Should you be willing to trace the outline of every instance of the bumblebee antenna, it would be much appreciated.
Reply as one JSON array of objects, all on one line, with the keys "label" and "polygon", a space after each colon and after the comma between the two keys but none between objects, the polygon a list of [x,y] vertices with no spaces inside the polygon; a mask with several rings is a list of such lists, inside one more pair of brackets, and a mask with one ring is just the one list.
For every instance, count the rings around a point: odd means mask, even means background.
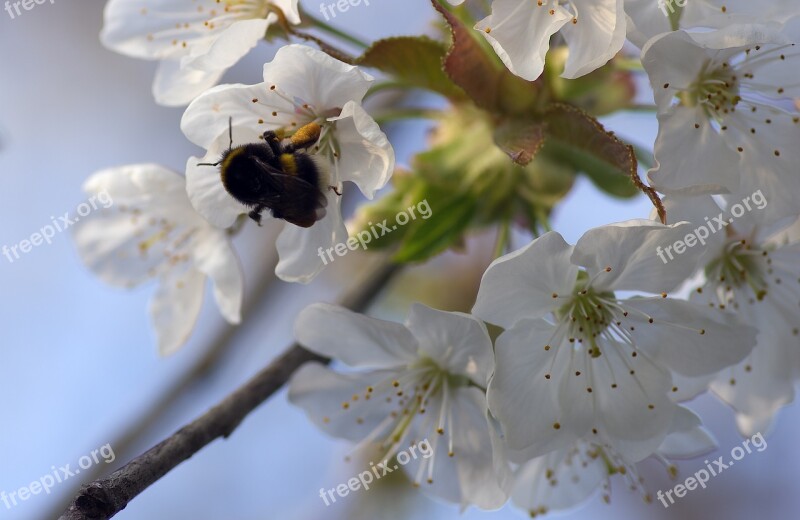
[{"label": "bumblebee antenna", "polygon": [[[229,117],[229,150],[233,149],[232,148],[233,139],[232,132],[232,117],[233,116]],[[215,163],[198,163],[197,166],[211,166],[215,167],[219,165],[222,161],[219,161]]]}]

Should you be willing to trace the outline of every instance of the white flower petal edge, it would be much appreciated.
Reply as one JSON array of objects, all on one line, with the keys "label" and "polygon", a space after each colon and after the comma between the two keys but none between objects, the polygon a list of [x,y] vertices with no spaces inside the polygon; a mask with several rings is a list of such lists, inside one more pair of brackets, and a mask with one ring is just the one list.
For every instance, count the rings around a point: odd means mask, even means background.
[{"label": "white flower petal edge", "polygon": [[510,71],[526,80],[535,80],[541,75],[552,35],[561,31],[570,51],[562,77],[573,79],[589,73],[605,64],[619,52],[625,40],[626,28],[626,18],[623,8],[623,0],[575,0],[565,5],[560,2],[534,2],[527,0],[493,0],[491,14],[476,24],[475,28],[481,32]]},{"label": "white flower petal edge", "polygon": [[[653,497],[645,482],[641,480],[635,465],[621,456],[596,436],[592,435],[579,440],[571,446],[532,460],[522,465],[517,472],[511,499],[516,506],[528,512],[533,517],[553,511],[562,511],[581,505],[598,492],[602,491],[604,501],[611,502],[612,477],[617,475],[626,481],[626,486],[640,493],[646,502],[651,502]],[[665,465],[668,459],[695,457],[713,450],[716,446],[714,439],[701,425],[699,418],[686,408],[680,407],[675,413],[669,435],[652,455]],[[676,467],[670,464],[666,468],[671,477],[675,475]]]},{"label": "white flower petal edge", "polygon": [[773,220],[798,215],[800,204],[794,194],[800,192],[800,178],[795,173],[795,166],[800,160],[800,150],[795,144],[800,134],[800,112],[793,102],[800,94],[792,73],[800,63],[800,51],[795,44],[800,40],[800,15],[781,25],[774,23],[733,25],[718,30],[692,33],[677,31],[656,36],[644,46],[642,60],[654,90],[659,113],[659,134],[654,150],[658,167],[647,174],[651,185],[663,193],[681,195],[695,195],[706,193],[748,195],[761,189],[770,203],[763,218]]},{"label": "white flower petal edge", "polygon": [[276,243],[279,259],[275,273],[281,279],[288,282],[309,283],[322,271],[327,264],[323,257],[324,250],[340,243],[344,243],[348,238],[348,233],[341,215],[341,197],[331,190],[326,193],[328,202],[326,215],[309,228],[298,227],[287,223],[279,235]]},{"label": "white flower petal edge", "polygon": [[213,86],[227,69],[238,61],[263,39],[269,26],[278,20],[278,16],[269,10],[275,7],[281,9],[289,23],[300,23],[298,0],[251,0],[241,1],[195,0],[188,2],[181,0],[111,0],[106,4],[101,40],[106,47],[123,54],[142,59],[163,60],[154,83],[155,98],[159,104],[174,106],[186,105],[206,88]]},{"label": "white flower petal edge", "polygon": [[[552,294],[567,294],[574,286],[579,268],[569,262],[573,249],[557,232],[549,232],[531,242],[528,246],[497,259],[488,267],[482,278],[476,302],[472,312],[486,321],[506,328],[523,319],[541,317],[550,313],[553,307]],[[533,273],[530,265],[538,265],[539,270]]]},{"label": "white flower petal edge", "polygon": [[329,119],[330,122],[335,123],[341,159],[334,164],[338,171],[335,176],[341,182],[350,181],[356,184],[360,190],[368,199],[372,199],[376,191],[386,185],[391,175],[395,162],[394,150],[386,137],[377,124],[357,102],[347,101],[340,115]]},{"label": "white flower petal edge", "polygon": [[[741,319],[758,328],[755,348],[744,359],[716,375],[710,385],[712,392],[734,409],[739,430],[745,437],[770,430],[778,410],[794,400],[796,382],[800,377],[800,353],[796,348],[800,331],[796,310],[800,295],[800,244],[790,235],[793,228],[784,221],[763,224],[757,216],[758,206],[752,212],[735,219],[728,219],[731,213],[721,207],[709,196],[687,198],[677,197],[667,202],[674,214],[693,222],[704,223],[705,214],[719,213],[732,223],[708,244],[703,264],[704,277],[692,294],[692,301],[704,307],[704,311],[725,312],[725,320]],[[730,202],[742,204],[735,198],[731,197]],[[767,198],[756,199],[766,204]],[[703,364],[702,359],[691,363]]]},{"label": "white flower petal edge", "polygon": [[203,92],[217,84],[225,71],[205,71],[181,66],[180,61],[169,59],[159,61],[152,87],[152,93],[156,103],[165,106],[180,106],[185,105]]},{"label": "white flower petal edge", "polygon": [[[393,368],[407,364],[416,359],[418,346],[417,340],[408,328],[398,323],[378,320],[352,312],[338,306],[320,303],[307,306],[298,316],[294,325],[295,339],[305,347],[321,355],[339,360],[352,367],[365,368]],[[331,330],[336,330],[337,334],[331,334]]]},{"label": "white flower petal edge", "polygon": [[512,73],[532,82],[542,74],[551,36],[560,30],[572,18],[567,10],[559,6],[552,7],[553,13],[549,14],[550,6],[537,6],[535,2],[524,0],[493,0],[491,14],[476,24],[475,28],[481,32],[503,62]]},{"label": "white flower petal edge", "polygon": [[658,255],[659,248],[666,247],[683,238],[691,229],[684,223],[667,226],[649,220],[633,220],[600,227],[588,232],[572,247],[556,232],[547,232],[524,248],[495,260],[484,273],[473,313],[489,322],[506,328],[521,320],[546,316],[561,305],[561,297],[572,292],[580,268],[585,268],[597,291],[612,290],[635,290],[653,293],[669,292],[691,275],[698,266],[697,261],[700,251],[686,253],[680,260],[665,265]]},{"label": "white flower petal edge", "polygon": [[[712,28],[722,28],[744,24],[760,24],[785,21],[798,13],[795,0],[770,0],[770,2],[754,2],[750,0],[694,0],[686,2],[680,18],[680,29],[696,32],[700,32]],[[670,11],[679,9],[675,1],[641,0],[625,0],[625,10],[628,16],[628,39],[639,48],[643,48],[652,37],[672,31],[669,17]]]},{"label": "white flower petal edge", "polygon": [[202,303],[207,277],[211,279],[217,304],[224,318],[231,323],[239,323],[243,293],[242,269],[225,232],[209,225],[192,207],[186,195],[184,178],[175,172],[155,164],[140,164],[102,170],[85,181],[84,189],[90,194],[106,196],[113,200],[114,205],[81,221],[76,225],[75,238],[79,254],[86,265],[105,282],[130,288],[155,277],[161,283],[151,302],[150,313],[158,339],[159,351],[164,355],[171,354],[185,343],[195,324]]},{"label": "white flower petal edge", "polygon": [[[755,343],[756,330],[718,311],[667,297],[667,292],[698,270],[701,248],[664,266],[657,249],[684,237],[690,227],[688,223],[667,226],[651,221],[630,221],[589,230],[572,248],[556,233],[545,234],[526,248],[495,261],[484,276],[473,312],[483,319],[507,327],[496,341],[496,369],[488,390],[489,409],[502,425],[512,460],[525,460],[567,447],[590,433],[602,436],[615,452],[634,463],[654,451],[667,435],[676,407],[672,395],[679,391],[672,381],[672,371],[693,378],[711,375],[746,358]],[[651,297],[618,298],[614,292],[638,290],[661,294]]]},{"label": "white flower petal edge", "polygon": [[[362,316],[334,306],[317,304],[302,312],[295,326],[298,342],[321,355],[339,355],[350,365],[371,370],[342,374],[315,363],[305,365],[291,378],[289,400],[304,409],[317,426],[332,435],[361,443],[356,450],[379,446],[381,460],[387,460],[402,450],[416,449],[427,443],[428,456],[416,457],[403,467],[410,477],[428,493],[465,507],[472,504],[487,510],[499,507],[507,500],[507,465],[496,460],[499,451],[488,416],[485,394],[475,381],[485,381],[492,369],[492,344],[483,324],[469,315],[439,311],[418,304],[413,307],[406,326]],[[332,324],[339,330],[335,338],[326,333]]]},{"label": "white flower petal edge", "polygon": [[234,146],[258,142],[266,130],[289,135],[312,122],[323,128],[319,140],[308,150],[327,182],[321,187],[327,200],[325,216],[308,228],[287,224],[276,242],[280,258],[276,273],[284,281],[308,283],[326,266],[320,252],[346,240],[348,235],[341,216],[339,192],[343,182],[352,181],[369,199],[387,183],[394,169],[395,157],[392,146],[377,124],[359,105],[373,79],[354,66],[335,60],[323,52],[300,45],[290,45],[279,49],[273,61],[264,66],[264,83],[253,85],[225,85],[213,88],[193,101],[183,116],[181,127],[188,139],[207,150],[203,159],[191,158],[187,165],[187,188],[190,199],[199,213],[215,226],[226,227],[251,209],[239,203],[222,186],[218,167],[198,166],[198,163],[215,163],[230,144],[229,129],[232,133]]}]

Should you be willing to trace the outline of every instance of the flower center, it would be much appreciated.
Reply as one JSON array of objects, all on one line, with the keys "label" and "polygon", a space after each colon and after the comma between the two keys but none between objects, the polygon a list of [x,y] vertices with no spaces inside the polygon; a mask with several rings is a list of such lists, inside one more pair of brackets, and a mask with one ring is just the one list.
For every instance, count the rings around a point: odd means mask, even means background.
[{"label": "flower center", "polygon": [[722,255],[711,262],[706,266],[705,273],[710,284],[716,285],[720,293],[722,306],[732,302],[737,291],[745,291],[749,288],[756,300],[761,301],[766,297],[768,284],[767,277],[767,269],[769,252],[765,249],[754,247],[744,238],[730,243],[726,246]]},{"label": "flower center", "polygon": [[702,105],[707,116],[719,122],[724,115],[735,111],[737,106],[742,99],[736,74],[726,62],[717,67],[707,64],[694,83],[685,91],[681,93],[680,99],[683,104],[689,106]]},{"label": "flower center", "polygon": [[[408,438],[416,419],[421,420],[422,428],[415,428],[419,434],[430,428],[430,448],[435,455],[440,438],[447,440],[449,457],[455,457],[453,441],[452,394],[455,389],[471,385],[469,377],[451,373],[443,369],[432,359],[424,357],[399,372],[395,372],[389,377],[381,381],[374,386],[367,387],[363,395],[354,395],[352,400],[342,403],[342,413],[358,414],[361,403],[376,399],[385,401],[389,406],[390,413],[367,435],[359,446],[378,441],[383,452],[382,460],[387,460],[395,455]],[[435,456],[422,459],[414,483],[418,485],[424,473],[427,473],[427,482],[432,483]],[[420,439],[411,439],[412,445],[428,438]],[[357,417],[356,421],[359,425],[364,421],[363,417]]]},{"label": "flower center", "polygon": [[573,296],[556,312],[556,316],[560,322],[567,324],[567,333],[570,343],[577,341],[582,344],[585,340],[589,345],[587,351],[592,357],[599,357],[601,352],[596,340],[614,321],[614,308],[616,300],[614,292],[597,292],[590,286],[587,272],[581,271],[578,276]]}]

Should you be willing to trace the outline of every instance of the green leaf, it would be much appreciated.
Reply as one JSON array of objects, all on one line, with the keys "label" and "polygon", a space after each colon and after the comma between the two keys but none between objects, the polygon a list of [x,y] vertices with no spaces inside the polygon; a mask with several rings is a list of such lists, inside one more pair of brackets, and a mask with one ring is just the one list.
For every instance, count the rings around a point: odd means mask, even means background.
[{"label": "green leaf", "polygon": [[[416,176],[404,170],[397,170],[393,175],[391,182],[393,186],[393,191],[372,203],[361,205],[353,219],[351,236],[355,236],[362,231],[369,231],[375,223],[382,223],[385,219],[391,227],[396,221],[396,215],[404,211],[411,205],[415,205],[425,197],[425,187],[423,182]],[[372,240],[369,244],[369,249],[386,249],[402,241],[410,226],[414,226],[415,220],[411,220],[407,225],[398,227],[390,233],[382,234],[377,238]]]},{"label": "green leaf", "polygon": [[609,193],[621,197],[631,197],[637,194],[638,189],[631,180],[637,175],[638,165],[633,147],[626,144],[609,132],[595,119],[576,107],[562,104],[554,104],[543,117],[547,123],[547,138],[543,152],[553,159],[568,164],[583,172],[599,187]]},{"label": "green leaf", "polygon": [[406,234],[402,245],[393,258],[398,262],[412,262],[425,260],[446,250],[461,239],[463,234],[472,222],[472,218],[476,208],[477,201],[473,198],[462,193],[434,194],[429,191],[426,197],[431,208],[431,215],[423,224],[412,227]]},{"label": "green leaf", "polygon": [[545,127],[541,122],[531,119],[516,119],[506,119],[499,123],[494,132],[494,140],[498,147],[504,152],[516,163],[522,166],[528,165],[545,142]]},{"label": "green leaf", "polygon": [[378,40],[360,57],[355,61],[358,65],[375,68],[392,76],[395,82],[412,87],[424,89],[436,92],[454,101],[461,101],[466,99],[464,92],[457,86],[453,82],[442,69],[442,63],[447,51],[446,46],[442,43],[426,37],[415,37],[405,36]]}]

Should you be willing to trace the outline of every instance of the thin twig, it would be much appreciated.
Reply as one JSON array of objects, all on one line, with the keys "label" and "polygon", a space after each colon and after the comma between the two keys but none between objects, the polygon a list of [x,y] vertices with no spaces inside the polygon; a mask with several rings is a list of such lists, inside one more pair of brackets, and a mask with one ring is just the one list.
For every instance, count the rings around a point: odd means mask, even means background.
[{"label": "thin twig", "polygon": [[[248,323],[246,319],[262,303],[276,279],[274,272],[278,260],[276,252],[271,250],[271,254],[260,262],[262,266],[254,284],[255,288],[249,294],[242,311],[243,325],[237,326],[228,324],[220,331],[200,358],[193,362],[192,366],[170,385],[168,389],[151,404],[148,410],[126,427],[116,440],[110,442],[118,458],[124,459],[137,443],[172,407],[181,398],[211,373],[213,368],[217,367],[237,336],[242,334]],[[84,482],[90,482],[101,477],[104,468],[100,465],[95,465],[80,474]],[[45,518],[55,518],[68,507],[68,503],[57,503]],[[79,492],[80,482],[69,495],[74,495]]]},{"label": "thin twig", "polygon": [[[655,189],[645,184],[638,175],[638,171],[634,168],[630,173],[630,177],[634,185],[641,191],[646,194],[655,208],[662,224],[667,224],[667,214],[666,209],[661,199]],[[635,152],[631,151],[632,155]]]},{"label": "thin twig", "polygon": [[350,43],[364,50],[370,46],[367,43],[346,32],[339,29],[313,16],[307,11],[300,6],[300,10],[301,18],[309,22],[311,26]]},{"label": "thin twig", "polygon": [[[217,438],[227,438],[249,414],[285,384],[291,376],[300,366],[309,361],[328,363],[328,359],[306,350],[300,344],[294,344],[267,367],[209,411],[168,438],[105,478],[97,480],[83,487],[68,509],[58,520],[107,520],[125,508],[130,501],[177,466],[191,457]],[[339,301],[342,306],[358,311],[364,310],[378,294],[397,270],[397,266],[382,258],[375,270],[368,275],[367,280],[357,285]]]},{"label": "thin twig", "polygon": [[320,48],[323,51],[332,57],[350,65],[354,65],[356,61],[356,58],[334,46],[326,42],[320,38],[308,33],[289,27],[288,33],[306,41],[311,41],[317,44]]}]

